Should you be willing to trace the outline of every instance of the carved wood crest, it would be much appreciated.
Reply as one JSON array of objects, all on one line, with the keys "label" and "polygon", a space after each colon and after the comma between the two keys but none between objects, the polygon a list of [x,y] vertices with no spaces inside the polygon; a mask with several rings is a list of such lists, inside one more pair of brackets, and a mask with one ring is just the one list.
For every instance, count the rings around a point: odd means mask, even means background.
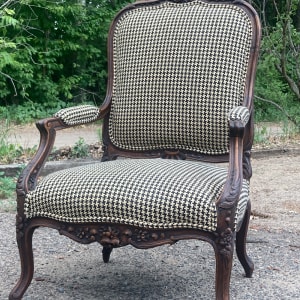
[{"label": "carved wood crest", "polygon": [[82,243],[86,243],[98,242],[102,245],[106,247],[121,247],[126,245],[131,244],[135,246],[140,247],[144,244],[149,246],[149,244],[153,244],[153,246],[166,243],[174,243],[170,237],[168,238],[165,233],[154,229],[154,231],[119,225],[85,225],[73,224],[68,226],[63,225],[59,230],[60,234],[62,234]]}]

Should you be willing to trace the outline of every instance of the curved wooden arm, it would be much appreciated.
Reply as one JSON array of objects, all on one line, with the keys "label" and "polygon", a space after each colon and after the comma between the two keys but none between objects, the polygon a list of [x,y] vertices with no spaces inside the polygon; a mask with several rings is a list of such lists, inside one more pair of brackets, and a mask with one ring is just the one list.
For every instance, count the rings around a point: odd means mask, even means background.
[{"label": "curved wooden arm", "polygon": [[[24,215],[24,203],[25,197],[27,193],[35,188],[37,184],[37,180],[40,173],[42,169],[45,164],[54,144],[56,135],[56,131],[76,126],[79,125],[69,125],[65,124],[61,118],[57,117],[51,117],[53,118],[48,118],[38,121],[36,125],[40,133],[40,141],[38,149],[36,153],[32,159],[27,165],[20,175],[17,184],[16,188],[18,205],[18,215]],[[102,119],[108,111],[109,107],[107,105],[99,108],[99,117],[94,121]]]},{"label": "curved wooden arm", "polygon": [[218,215],[223,215],[223,217],[219,218],[218,228],[225,228],[234,226],[234,221],[235,213],[240,194],[242,188],[243,180],[243,142],[244,130],[245,126],[241,120],[230,120],[229,123],[230,130],[229,151],[229,163],[228,174],[227,179],[224,186],[223,192],[220,197],[216,204],[217,206],[217,211]]},{"label": "curved wooden arm", "polygon": [[55,140],[56,134],[56,130],[58,130],[69,127],[62,122],[60,118],[52,118],[44,119],[37,122],[36,125],[40,132],[40,141],[38,149],[32,160],[29,162],[18,178],[16,190],[17,194],[18,206],[18,215],[24,215],[24,204],[25,196],[29,191],[34,189],[37,183],[37,179],[39,175],[42,168],[46,162],[47,158],[51,151]]}]

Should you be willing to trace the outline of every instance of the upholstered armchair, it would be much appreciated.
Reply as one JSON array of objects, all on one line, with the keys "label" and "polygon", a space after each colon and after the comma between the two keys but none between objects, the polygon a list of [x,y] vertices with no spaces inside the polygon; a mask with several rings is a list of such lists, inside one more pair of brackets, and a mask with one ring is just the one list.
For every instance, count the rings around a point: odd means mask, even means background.
[{"label": "upholstered armchair", "polygon": [[[36,123],[40,133],[40,144],[35,156],[20,176],[17,185],[17,236],[21,265],[21,276],[10,295],[10,299],[21,299],[32,279],[34,270],[32,243],[33,232],[38,227],[49,227],[78,242],[88,244],[96,241],[103,246],[103,261],[108,262],[113,248],[131,245],[143,249],[188,239],[196,239],[209,242],[214,249],[216,261],[216,276],[215,281],[216,299],[229,299],[229,288],[234,248],[248,278],[253,274],[253,264],[246,252],[246,238],[250,213],[249,185],[251,174],[250,154],[253,138],[253,89],[260,36],[260,24],[257,14],[249,4],[240,0],[230,1],[174,0],[138,1],[126,7],[115,18],[111,26],[108,39],[108,64],[109,74],[106,98],[100,108],[88,105],[64,109],[58,112],[52,117]],[[66,128],[95,121],[103,118],[103,154],[102,161],[90,165],[62,170],[51,174],[38,181],[39,174],[54,144],[56,131]],[[228,162],[228,167],[224,167],[220,162]]]}]

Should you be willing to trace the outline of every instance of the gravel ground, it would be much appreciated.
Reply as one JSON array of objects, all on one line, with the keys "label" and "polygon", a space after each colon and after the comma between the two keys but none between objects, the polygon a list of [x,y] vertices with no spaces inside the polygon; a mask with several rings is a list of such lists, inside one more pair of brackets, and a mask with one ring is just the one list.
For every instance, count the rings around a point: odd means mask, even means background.
[{"label": "gravel ground", "polygon": [[[55,230],[41,229],[36,231],[34,242],[36,267],[33,281],[23,299],[61,299],[65,300],[78,299],[214,299],[214,260],[213,251],[210,245],[199,241],[181,241],[171,246],[163,246],[148,250],[138,250],[130,246],[113,250],[110,264],[104,264],[101,259],[99,244],[93,244],[88,246],[78,244],[58,234]],[[299,234],[292,232],[271,232],[263,230],[251,230],[248,239],[248,245],[249,253],[255,263],[255,271],[252,279],[243,277],[243,269],[235,257],[231,283],[231,299],[299,299],[300,265],[300,258],[299,253],[300,243]],[[9,292],[19,277],[19,266],[16,243],[12,231],[14,220],[13,214],[1,214],[1,228],[5,228],[5,234],[1,234],[1,276],[0,299],[7,299]]]},{"label": "gravel ground", "polygon": [[[101,248],[98,244],[82,245],[60,235],[54,230],[42,228],[35,231],[33,243],[35,258],[35,271],[34,278],[24,297],[26,299],[130,299],[214,299],[214,255],[212,247],[208,244],[200,241],[181,241],[171,246],[163,246],[146,250],[139,250],[129,246],[113,250],[110,264],[103,264],[101,257]],[[248,236],[248,251],[255,264],[253,279],[243,277],[243,269],[235,257],[231,283],[231,299],[258,299],[300,299],[300,193],[299,188],[300,156],[281,155],[274,157],[267,157],[253,160],[254,174],[251,187],[253,213]],[[0,299],[7,299],[10,291],[18,279],[20,272],[19,260],[15,238],[13,213],[0,213],[0,253],[3,257],[0,261]]]}]

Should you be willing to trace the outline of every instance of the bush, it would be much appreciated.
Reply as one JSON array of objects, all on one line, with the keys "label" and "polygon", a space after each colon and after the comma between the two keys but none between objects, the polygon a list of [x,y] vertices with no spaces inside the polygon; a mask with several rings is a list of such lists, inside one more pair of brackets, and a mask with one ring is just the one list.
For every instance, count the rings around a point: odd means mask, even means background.
[{"label": "bush", "polygon": [[5,76],[0,76],[0,106],[10,106],[6,113],[12,110],[16,111],[19,106],[23,106],[22,111],[17,111],[18,121],[25,121],[43,116],[60,108],[83,102],[89,102],[100,104],[104,98],[106,91],[107,68],[106,63],[106,39],[109,26],[116,11],[130,1],[118,1],[87,1],[85,6],[81,1],[25,0],[11,2],[10,6],[0,10],[0,72]]},{"label": "bush", "polygon": [[260,6],[261,19],[263,22],[263,36],[260,60],[258,66],[256,85],[256,93],[258,101],[256,102],[257,116],[259,120],[281,120],[286,118],[293,123],[300,129],[300,50],[300,5],[298,0],[280,0],[282,1],[260,2]]}]

